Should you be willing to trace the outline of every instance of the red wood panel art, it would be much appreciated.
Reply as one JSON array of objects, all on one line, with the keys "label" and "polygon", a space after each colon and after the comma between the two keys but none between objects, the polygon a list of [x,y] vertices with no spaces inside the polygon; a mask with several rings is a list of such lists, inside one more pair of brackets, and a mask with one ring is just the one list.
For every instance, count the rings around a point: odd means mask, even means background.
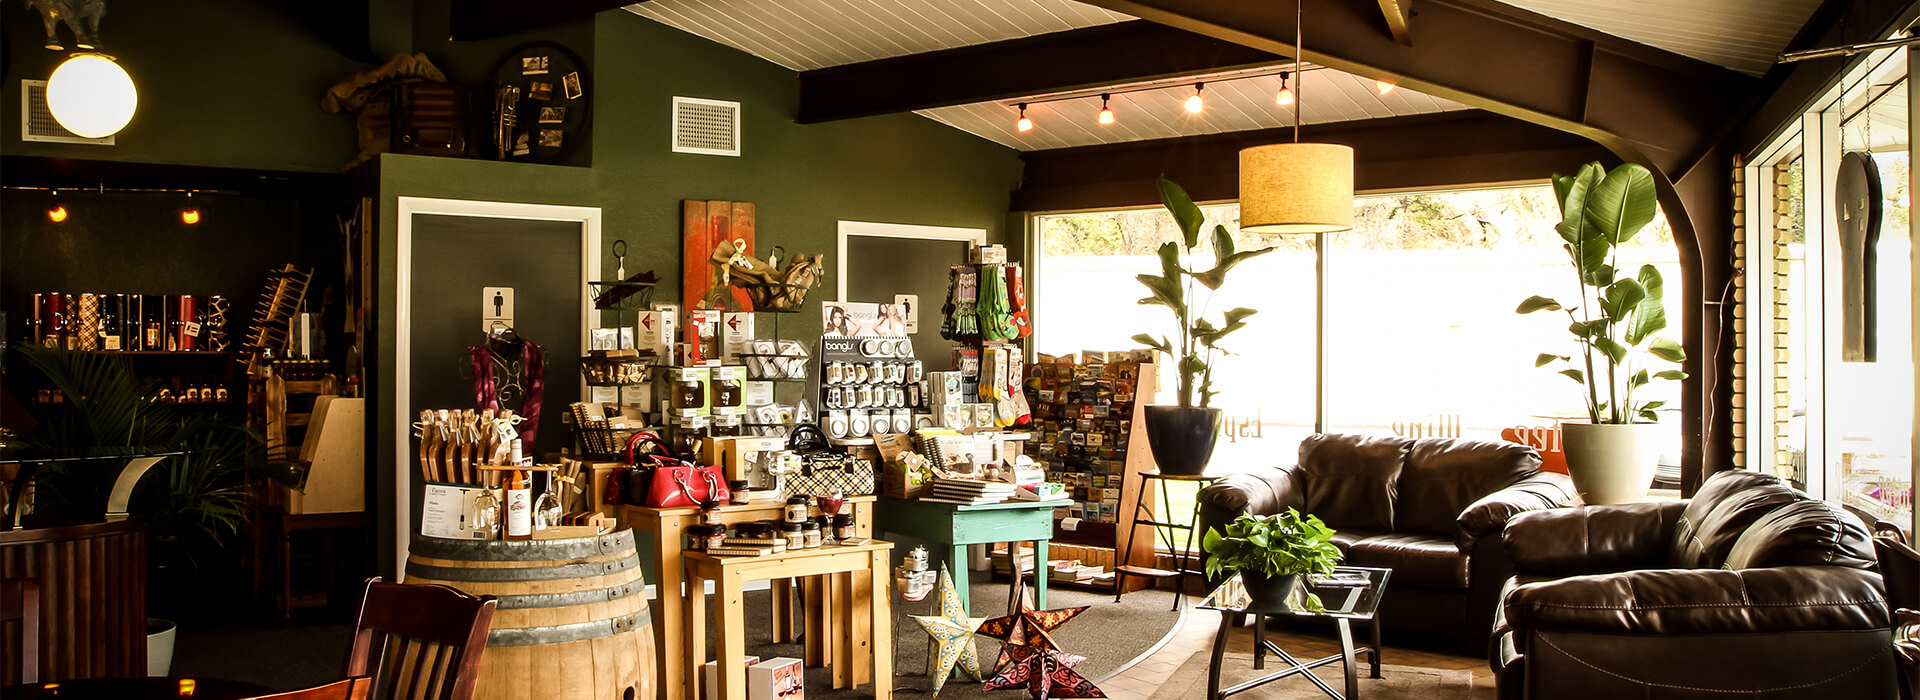
[{"label": "red wood panel art", "polygon": [[[682,309],[721,308],[720,304],[703,305],[703,301],[718,279],[713,250],[723,241],[737,241],[740,253],[754,255],[755,221],[755,207],[752,203],[712,200],[683,200],[683,217]],[[733,309],[752,312],[753,306],[743,289],[728,289],[734,300]],[[683,324],[683,339],[692,342],[696,328],[691,324]]]}]

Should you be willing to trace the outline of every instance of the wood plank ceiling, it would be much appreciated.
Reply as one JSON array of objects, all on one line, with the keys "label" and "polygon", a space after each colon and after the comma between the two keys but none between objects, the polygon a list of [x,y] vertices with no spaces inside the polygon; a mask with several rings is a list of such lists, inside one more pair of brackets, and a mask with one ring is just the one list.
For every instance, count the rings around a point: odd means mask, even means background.
[{"label": "wood plank ceiling", "polygon": [[[795,71],[806,71],[1136,20],[1126,15],[1067,0],[653,0],[627,7],[633,13],[733,47]],[[1009,99],[919,110],[915,113],[1024,152],[1290,126],[1292,110],[1274,103],[1281,79],[1269,71],[1237,71],[1150,84],[1151,89],[1112,95],[1111,105],[1118,119],[1111,125],[1094,123],[1101,101],[1096,91]],[[1498,0],[1503,3],[1750,74],[1760,75],[1821,3],[1814,0]],[[1380,96],[1371,80],[1330,69],[1314,69],[1305,74],[1302,122],[1318,124],[1461,110],[1465,105],[1400,88]],[[1190,115],[1183,106],[1195,82],[1206,82],[1203,113]],[[1036,128],[1026,133],[1017,132],[1015,104],[1024,100]],[[1418,43],[1419,19],[1412,21],[1412,40]]]}]

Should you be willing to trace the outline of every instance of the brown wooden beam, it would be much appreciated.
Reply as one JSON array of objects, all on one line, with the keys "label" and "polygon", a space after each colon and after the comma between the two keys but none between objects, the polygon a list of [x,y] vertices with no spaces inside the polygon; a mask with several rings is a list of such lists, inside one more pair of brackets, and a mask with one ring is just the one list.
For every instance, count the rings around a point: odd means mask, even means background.
[{"label": "brown wooden beam", "polygon": [[[1787,130],[1797,127],[1800,119],[1843,76],[1870,58],[1871,52],[1848,57],[1832,57],[1777,65],[1763,77],[1762,93],[1768,97],[1737,128],[1734,138],[1737,151],[1751,156]],[[1906,0],[1828,0],[1810,20],[1785,50],[1803,50],[1834,47],[1883,39],[1920,21],[1920,4]]]},{"label": "brown wooden beam", "polygon": [[[1424,0],[1417,15],[1423,39],[1415,46],[1402,46],[1378,31],[1379,9],[1358,3],[1310,3],[1304,18],[1305,60],[1359,75],[1395,81],[1399,86],[1594,139],[1622,157],[1678,176],[1700,159],[1750,100],[1758,81],[1742,74],[1488,0]],[[1291,3],[1259,3],[1230,0],[1087,0],[1090,4],[1277,54],[1294,54],[1295,19]]]},{"label": "brown wooden beam", "polygon": [[1413,46],[1410,27],[1411,9],[1412,0],[1378,0],[1378,4],[1386,22],[1389,31],[1396,43],[1402,46]]},{"label": "brown wooden beam", "polygon": [[[1468,187],[1543,180],[1552,172],[1572,172],[1584,163],[1599,160],[1614,164],[1618,159],[1590,139],[1478,110],[1306,126],[1302,136],[1310,141],[1347,144],[1354,147],[1356,188],[1360,193]],[[1272,129],[1024,153],[1023,182],[1011,200],[1014,211],[1055,211],[1155,205],[1160,201],[1153,183],[1161,173],[1178,181],[1199,201],[1226,201],[1238,199],[1238,151],[1245,147],[1291,139],[1291,129]]]},{"label": "brown wooden beam", "polygon": [[1133,21],[802,72],[799,123],[814,123],[1013,98],[1165,78],[1191,76],[1285,61],[1284,56],[1150,22]]},{"label": "brown wooden beam", "polygon": [[607,10],[637,4],[647,0],[453,0],[449,9],[450,39],[457,41],[486,39],[554,25]]}]

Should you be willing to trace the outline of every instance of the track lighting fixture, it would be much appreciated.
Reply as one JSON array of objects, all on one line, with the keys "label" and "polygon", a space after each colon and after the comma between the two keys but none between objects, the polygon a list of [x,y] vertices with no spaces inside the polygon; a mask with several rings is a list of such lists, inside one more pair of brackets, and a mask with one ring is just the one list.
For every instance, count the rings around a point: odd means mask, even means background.
[{"label": "track lighting fixture", "polygon": [[1101,94],[1102,107],[1098,114],[1097,123],[1104,125],[1115,123],[1115,116],[1109,105],[1110,94]]},{"label": "track lighting fixture", "polygon": [[1276,104],[1286,106],[1294,104],[1295,100],[1294,92],[1288,86],[1288,80],[1291,76],[1291,72],[1281,72],[1281,78],[1282,84],[1276,95]]},{"label": "track lighting fixture", "polygon": [[1204,107],[1201,93],[1204,87],[1204,83],[1195,83],[1195,93],[1185,101],[1185,107],[1188,112],[1193,114],[1197,114],[1201,113]]},{"label": "track lighting fixture", "polygon": [[190,225],[196,225],[201,219],[200,212],[191,203],[192,192],[188,192],[186,195],[189,201],[187,206],[180,211],[180,219],[183,224]]},{"label": "track lighting fixture", "polygon": [[1033,130],[1033,121],[1025,115],[1026,103],[1021,103],[1018,105],[1019,115],[1016,126],[1018,132],[1023,133]]}]

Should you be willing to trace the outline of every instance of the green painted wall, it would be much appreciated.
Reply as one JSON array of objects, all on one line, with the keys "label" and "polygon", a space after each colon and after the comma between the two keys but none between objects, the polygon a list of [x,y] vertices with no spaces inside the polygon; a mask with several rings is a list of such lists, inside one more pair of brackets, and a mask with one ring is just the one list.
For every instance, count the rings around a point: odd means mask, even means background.
[{"label": "green painted wall", "polygon": [[[338,171],[356,152],[352,115],[322,113],[318,104],[327,87],[363,66],[345,57],[296,22],[279,3],[250,0],[170,0],[166,2],[112,2],[99,31],[105,48],[131,75],[139,92],[139,106],[133,119],[110,146],[23,142],[20,137],[20,79],[44,80],[69,53],[41,48],[44,36],[39,15],[20,2],[0,2],[0,17],[9,53],[0,96],[0,154],[248,168],[289,171]],[[70,49],[72,41],[63,26],[60,35]]]},{"label": "green painted wall", "polygon": [[[656,299],[678,299],[680,209],[684,198],[755,202],[759,250],[780,244],[789,252],[827,252],[829,273],[809,298],[832,299],[836,283],[833,273],[838,220],[985,228],[992,243],[1006,241],[1008,196],[1020,177],[1020,163],[1014,151],[920,117],[904,114],[819,125],[795,124],[800,84],[795,73],[740,52],[622,11],[598,14],[592,24],[594,106],[591,167],[544,166],[391,155],[382,156],[368,178],[381,206],[380,298],[396,299],[395,198],[412,196],[602,207],[604,242],[622,237],[629,242],[628,271],[655,269],[663,278]],[[675,154],[669,149],[670,99],[676,95],[742,102],[742,157]],[[396,408],[390,401],[376,404],[377,480],[382,513],[392,513],[394,454]],[[782,334],[802,338],[819,335],[817,313],[782,317]],[[382,309],[376,358],[395,357],[391,301]],[[393,396],[393,373],[376,366],[375,396]],[[392,560],[392,522],[387,522],[378,543],[382,567]],[[615,263],[602,251],[608,275]],[[458,57],[446,56],[445,65],[460,65]],[[428,50],[438,64],[444,56]]]}]

